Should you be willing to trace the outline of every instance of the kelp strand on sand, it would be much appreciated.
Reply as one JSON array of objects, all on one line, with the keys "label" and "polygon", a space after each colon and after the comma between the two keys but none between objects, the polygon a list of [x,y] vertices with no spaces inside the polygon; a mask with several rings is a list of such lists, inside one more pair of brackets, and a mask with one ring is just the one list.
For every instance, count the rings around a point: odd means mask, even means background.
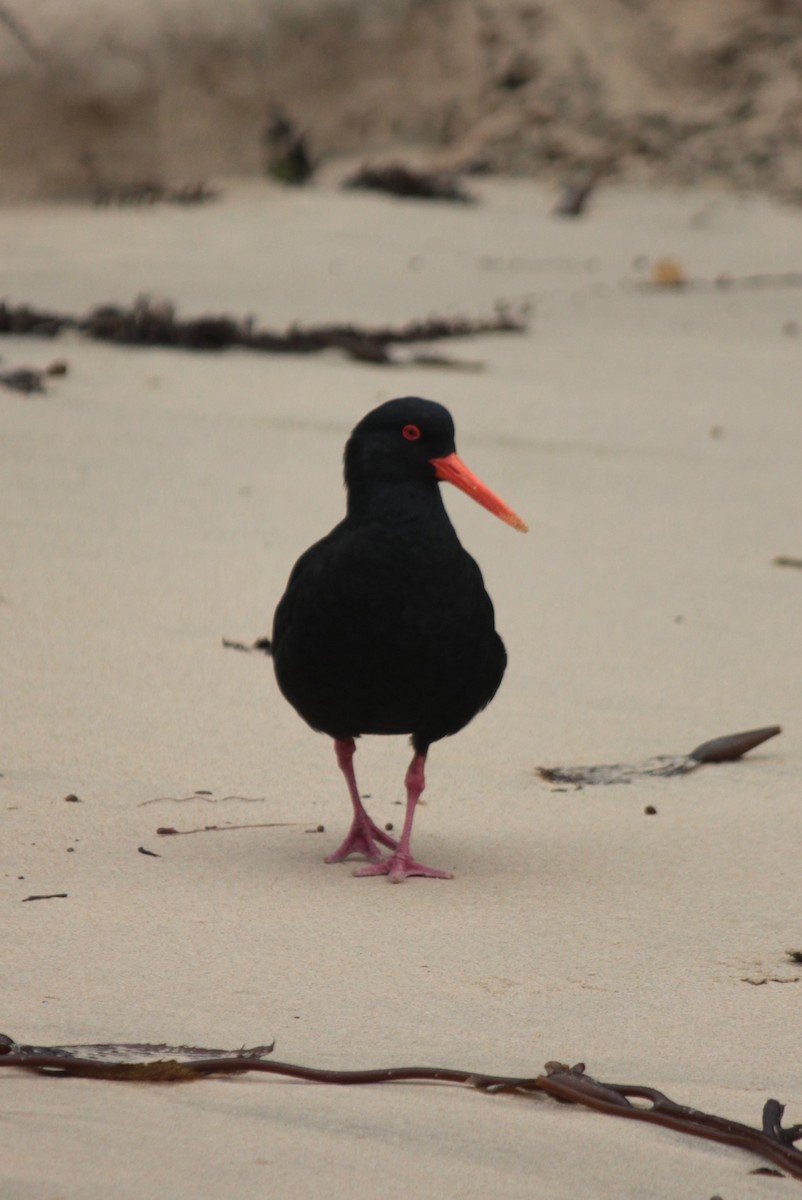
[{"label": "kelp strand on sand", "polygon": [[396,366],[389,349],[394,346],[473,336],[488,333],[524,332],[527,327],[526,314],[498,302],[491,317],[431,317],[398,326],[362,326],[351,322],[303,326],[297,323],[281,331],[259,328],[252,318],[216,314],[180,320],[172,303],[141,296],[129,308],[105,303],[82,315],[66,314],[0,302],[0,334],[55,337],[65,330],[74,330],[92,339],[129,346],[157,346],[199,351],[219,351],[233,346],[268,353],[307,354],[329,349],[337,349],[356,361]]},{"label": "kelp strand on sand", "polygon": [[20,1044],[0,1034],[0,1066],[15,1067],[45,1075],[74,1076],[112,1081],[163,1083],[187,1082],[216,1074],[230,1074],[257,1071],[319,1083],[347,1086],[413,1081],[445,1083],[469,1086],[490,1094],[506,1093],[524,1097],[548,1096],[560,1102],[578,1104],[602,1113],[662,1126],[673,1131],[739,1148],[760,1156],[795,1179],[802,1181],[802,1154],[793,1143],[802,1140],[802,1124],[783,1126],[784,1105],[772,1098],[764,1103],[761,1129],[675,1103],[655,1088],[639,1085],[603,1083],[586,1074],[583,1062],[571,1067],[554,1061],[546,1064],[544,1073],[531,1077],[499,1076],[458,1069],[422,1066],[351,1070],[322,1069],[268,1059],[273,1044],[232,1051],[144,1044],[105,1044],[51,1047]]}]

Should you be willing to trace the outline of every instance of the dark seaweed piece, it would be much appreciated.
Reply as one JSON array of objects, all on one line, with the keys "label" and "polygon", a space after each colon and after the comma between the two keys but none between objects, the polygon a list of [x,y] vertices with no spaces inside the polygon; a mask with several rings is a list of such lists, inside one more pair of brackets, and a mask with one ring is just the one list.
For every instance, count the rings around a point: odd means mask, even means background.
[{"label": "dark seaweed piece", "polygon": [[584,1062],[571,1067],[553,1061],[546,1065],[546,1073],[533,1077],[496,1076],[449,1068],[429,1067],[396,1067],[362,1070],[320,1069],[268,1059],[272,1045],[237,1051],[207,1051],[200,1048],[157,1045],[26,1046],[0,1034],[0,1066],[17,1067],[42,1074],[141,1082],[182,1082],[215,1074],[230,1074],[254,1071],[343,1086],[365,1085],[414,1080],[467,1085],[490,1094],[505,1093],[528,1097],[542,1092],[563,1103],[576,1103],[606,1114],[659,1125],[681,1133],[744,1149],[765,1159],[802,1181],[802,1154],[792,1143],[802,1139],[802,1125],[782,1128],[783,1105],[772,1099],[765,1103],[761,1129],[675,1103],[658,1090],[647,1086],[605,1083],[586,1074]]},{"label": "dark seaweed piece", "polygon": [[782,1120],[785,1110],[785,1105],[774,1099],[769,1099],[764,1106],[762,1123],[764,1134],[786,1145],[793,1145],[795,1141],[802,1140],[802,1123],[786,1128],[782,1127]]},{"label": "dark seaweed piece", "polygon": [[256,651],[261,652],[269,656],[272,654],[272,644],[270,638],[264,637],[249,644],[224,638],[222,640],[222,644],[224,648],[229,648],[248,653]]},{"label": "dark seaweed piece", "polygon": [[168,303],[152,303],[146,298],[140,298],[130,310],[107,304],[95,309],[81,323],[80,328],[92,338],[126,344],[173,346],[204,350],[215,350],[242,343],[242,327],[231,318],[211,316],[181,321],[177,320],[173,306]]},{"label": "dark seaweed piece", "polygon": [[0,334],[31,335],[46,337],[55,337],[66,327],[75,327],[78,323],[75,318],[36,309],[27,305],[10,306],[4,300],[0,304]]},{"label": "dark seaweed piece", "polygon": [[403,198],[474,203],[476,198],[464,190],[455,176],[447,172],[417,168],[401,163],[389,163],[385,165],[364,165],[342,183],[345,188],[379,191]]},{"label": "dark seaweed piece", "polygon": [[338,349],[356,361],[385,365],[395,364],[388,351],[389,346],[491,333],[524,332],[527,326],[525,309],[513,310],[503,304],[497,304],[493,316],[476,318],[456,317],[433,317],[399,326],[364,327],[351,323],[303,327],[295,324],[280,332],[256,328],[252,318],[235,318],[225,315],[210,315],[182,320],[177,317],[175,308],[169,301],[156,301],[141,295],[130,307],[108,304],[97,306],[85,317],[40,312],[27,306],[11,306],[0,302],[0,333],[54,336],[66,328],[75,329],[94,339],[120,344],[173,347],[191,350],[216,351],[235,346],[270,353],[315,353],[328,349]]},{"label": "dark seaweed piece", "polygon": [[721,737],[703,743],[690,752],[688,757],[700,763],[716,763],[736,760],[765,741],[781,733],[781,726],[772,726]]},{"label": "dark seaweed piece", "polygon": [[7,372],[0,373],[0,384],[12,390],[28,394],[45,392],[44,379],[44,372],[29,368],[18,368]]},{"label": "dark seaweed piece", "polygon": [[802,569],[802,558],[783,555],[777,555],[772,561],[773,565]]},{"label": "dark seaweed piece", "polygon": [[[66,361],[60,359],[52,361],[45,369],[22,367],[0,373],[0,384],[12,390],[16,390],[25,394],[41,394],[46,392],[45,378],[66,375],[69,369]],[[22,320],[24,324],[31,310],[22,310],[23,315]],[[13,332],[8,329],[4,330],[0,323],[0,332]],[[50,336],[50,332],[46,331],[44,336]],[[38,328],[32,332],[40,332]]]}]

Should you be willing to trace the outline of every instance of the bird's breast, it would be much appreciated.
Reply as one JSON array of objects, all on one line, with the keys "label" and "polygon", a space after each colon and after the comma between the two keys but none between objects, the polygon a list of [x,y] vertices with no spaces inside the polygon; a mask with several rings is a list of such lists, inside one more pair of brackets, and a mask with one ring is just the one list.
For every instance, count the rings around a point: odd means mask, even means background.
[{"label": "bird's breast", "polygon": [[462,727],[494,695],[503,674],[506,655],[494,626],[494,613],[478,567],[453,535],[442,537],[398,537],[387,529],[364,529],[331,535],[300,560],[275,617],[274,656],[277,678],[285,694],[312,726],[336,733],[431,731],[431,740]]}]

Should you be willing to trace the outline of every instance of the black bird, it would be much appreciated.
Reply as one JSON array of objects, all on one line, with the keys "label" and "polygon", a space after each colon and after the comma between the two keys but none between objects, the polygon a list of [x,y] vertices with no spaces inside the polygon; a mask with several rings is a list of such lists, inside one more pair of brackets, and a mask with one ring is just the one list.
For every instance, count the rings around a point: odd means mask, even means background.
[{"label": "black bird", "polygon": [[[450,872],[424,866],[413,858],[409,847],[415,808],[425,784],[424,767],[429,745],[464,728],[494,697],[506,668],[506,651],[494,625],[494,611],[477,564],[460,543],[443,505],[438,481],[450,481],[513,527],[525,532],[527,525],[462,464],[455,451],[453,418],[444,406],[415,396],[388,401],[365,416],[353,430],[343,454],[348,514],[329,534],[305,552],[294,567],[274,618],[272,650],[277,681],[283,694],[312,728],[333,737],[338,764],[346,779],[354,811],[352,826],[341,846],[324,860],[332,864],[359,853],[373,862],[354,871],[358,875],[387,875],[394,883],[412,875],[450,879]],[[408,807],[399,842],[377,827],[361,803],[353,766],[356,736],[410,734],[414,755],[405,780]],[[384,859],[377,842],[391,850]]]}]

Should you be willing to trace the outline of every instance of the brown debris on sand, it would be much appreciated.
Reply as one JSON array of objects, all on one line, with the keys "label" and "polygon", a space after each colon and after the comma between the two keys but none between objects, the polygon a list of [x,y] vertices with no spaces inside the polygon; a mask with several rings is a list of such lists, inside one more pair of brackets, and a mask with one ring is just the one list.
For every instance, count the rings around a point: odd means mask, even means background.
[{"label": "brown debris on sand", "polygon": [[593,766],[537,767],[537,774],[546,781],[579,786],[594,785],[627,784],[637,779],[651,777],[669,777],[687,774],[704,764],[736,761],[749,751],[781,732],[781,727],[777,725],[716,738],[699,745],[687,755],[657,756],[636,764],[613,764]]},{"label": "brown debris on sand", "polygon": [[527,329],[526,312],[498,303],[492,317],[433,317],[399,326],[363,326],[351,323],[304,326],[292,325],[282,332],[256,327],[252,318],[212,315],[181,320],[172,303],[141,296],[128,308],[110,304],[98,306],[82,317],[0,302],[0,333],[54,338],[64,329],[73,329],[93,339],[133,346],[160,346],[202,351],[215,351],[235,346],[268,353],[307,354],[335,348],[356,361],[385,365],[403,365],[391,354],[391,346],[474,336],[487,333],[523,332]]},{"label": "brown debris on sand", "polygon": [[22,1069],[47,1076],[83,1078],[157,1084],[184,1082],[220,1075],[260,1072],[317,1083],[344,1086],[372,1085],[402,1081],[460,1085],[474,1088],[490,1096],[505,1094],[521,1098],[544,1095],[564,1104],[578,1104],[604,1114],[664,1126],[674,1131],[745,1150],[773,1163],[793,1178],[802,1179],[802,1153],[794,1147],[802,1138],[802,1124],[783,1126],[785,1105],[772,1097],[764,1103],[760,1128],[678,1104],[660,1091],[649,1086],[602,1082],[586,1073],[584,1061],[571,1066],[555,1060],[547,1062],[540,1075],[521,1077],[485,1074],[463,1069],[423,1066],[346,1070],[313,1067],[270,1059],[274,1043],[238,1050],[224,1050],[162,1044],[106,1044],[51,1046],[23,1045],[0,1033],[0,1066]]},{"label": "brown debris on sand", "polygon": [[400,161],[383,165],[364,165],[344,181],[343,188],[383,192],[400,198],[471,203],[476,199],[462,187],[456,175],[442,171],[413,167]]},{"label": "brown debris on sand", "polygon": [[296,186],[300,186],[308,182],[312,176],[315,168],[307,146],[307,139],[295,122],[281,109],[274,107],[270,112],[262,137],[265,154],[265,169],[268,176],[281,183]]},{"label": "brown debris on sand", "polygon": [[68,364],[63,360],[56,360],[43,369],[26,367],[18,368],[0,372],[0,384],[10,390],[17,391],[27,395],[46,393],[46,377],[64,376],[68,371]]}]

